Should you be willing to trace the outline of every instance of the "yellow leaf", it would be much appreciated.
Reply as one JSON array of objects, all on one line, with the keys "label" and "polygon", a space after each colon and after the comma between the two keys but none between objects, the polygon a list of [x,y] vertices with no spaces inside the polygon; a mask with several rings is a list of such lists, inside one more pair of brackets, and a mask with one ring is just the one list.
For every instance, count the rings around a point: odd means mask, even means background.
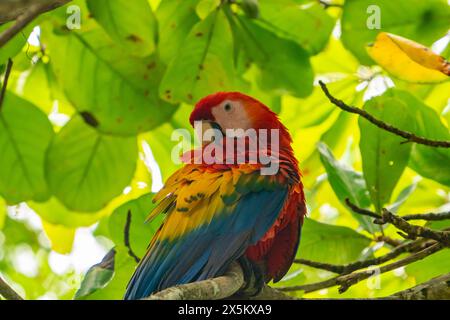
[{"label": "yellow leaf", "polygon": [[402,80],[418,83],[430,83],[441,82],[447,80],[450,73],[450,63],[440,56],[431,51],[430,49],[420,44],[405,38],[389,33],[381,32],[378,35],[374,44],[368,46],[366,49],[371,58],[392,75]]},{"label": "yellow leaf", "polygon": [[52,250],[53,250],[61,254],[67,254],[71,252],[75,234],[76,229],[72,228],[68,228],[62,225],[57,225],[51,224],[43,220],[42,219],[43,224],[43,228],[45,232],[51,243]]}]

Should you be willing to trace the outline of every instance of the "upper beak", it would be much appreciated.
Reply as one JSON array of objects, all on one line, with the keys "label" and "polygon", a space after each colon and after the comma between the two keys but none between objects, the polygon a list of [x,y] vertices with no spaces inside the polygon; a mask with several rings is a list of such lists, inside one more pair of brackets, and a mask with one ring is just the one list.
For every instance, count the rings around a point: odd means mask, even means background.
[{"label": "upper beak", "polygon": [[220,131],[223,135],[223,131],[222,129],[218,123],[210,120],[201,120],[199,126],[198,124],[194,126],[195,131],[198,138],[202,143],[202,144],[206,144],[212,141],[212,140],[206,141],[208,140],[204,140],[204,134],[207,130],[211,129],[215,129]]}]

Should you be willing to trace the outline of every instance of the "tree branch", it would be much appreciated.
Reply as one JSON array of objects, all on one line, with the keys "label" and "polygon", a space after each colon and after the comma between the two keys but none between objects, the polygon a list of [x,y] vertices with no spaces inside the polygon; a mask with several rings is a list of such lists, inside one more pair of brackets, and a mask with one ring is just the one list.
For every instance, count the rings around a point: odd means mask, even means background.
[{"label": "tree branch", "polygon": [[401,245],[405,242],[403,241],[398,239],[394,239],[387,236],[380,234],[382,235],[378,235],[374,236],[374,240],[377,242],[383,242],[393,247],[396,247]]},{"label": "tree branch", "polygon": [[238,262],[234,262],[223,276],[202,281],[180,285],[165,289],[146,298],[143,300],[215,300],[231,298],[234,299],[265,300],[297,300],[298,298],[288,295],[278,290],[266,285],[258,295],[253,297],[242,297],[235,294],[244,286],[244,278],[242,269]]},{"label": "tree branch", "polygon": [[4,78],[2,87],[0,93],[0,111],[1,111],[3,104],[4,98],[5,96],[9,78],[13,63],[11,59],[8,59],[8,63],[7,64]]},{"label": "tree branch", "polygon": [[[286,294],[283,292],[298,291],[302,290],[306,293],[338,285],[341,293],[345,291],[351,286],[374,275],[391,271],[403,266],[422,259],[442,249],[442,245],[438,243],[434,244],[406,258],[378,268],[340,276],[318,283],[294,287],[274,288],[267,286],[264,287],[260,294],[254,297],[246,297],[236,296],[236,294],[244,284],[244,279],[242,269],[237,262],[233,263],[228,271],[224,276],[197,282],[172,287],[153,294],[144,300],[214,300],[231,298],[255,300],[296,300],[301,299]],[[444,299],[449,297],[450,293],[450,273],[436,278],[409,289],[397,293],[391,296],[379,298],[392,300],[407,299]]]},{"label": "tree branch", "polygon": [[408,300],[450,300],[450,273],[439,276],[428,281],[406,290],[397,293],[391,296],[391,297],[399,299]]},{"label": "tree branch", "polygon": [[[330,287],[339,286],[339,293],[344,292],[353,285],[370,277],[394,270],[427,257],[448,246],[448,232],[432,230],[428,228],[412,225],[402,218],[396,216],[384,208],[382,215],[356,206],[346,199],[347,205],[355,212],[375,218],[377,223],[391,223],[399,229],[407,233],[406,239],[422,238],[401,244],[394,248],[391,252],[379,257],[362,261],[358,261],[344,265],[335,265],[302,259],[298,259],[294,262],[340,274],[340,275],[327,280],[315,283],[297,286],[283,287],[276,289],[266,286],[259,295],[249,299],[297,299],[283,293],[294,291],[303,291],[307,293]],[[244,280],[241,267],[238,263],[234,263],[231,268],[224,276],[203,281],[172,287],[154,294],[146,299],[155,300],[168,299],[172,300],[203,299],[222,299],[231,297],[244,298],[235,295],[244,284]],[[402,253],[413,252],[409,256],[381,267],[371,268],[385,263],[399,257]],[[441,219],[446,213],[441,214],[426,214],[425,218],[437,219],[436,215]],[[386,299],[401,299],[405,293],[398,293],[398,296],[386,297]],[[441,282],[438,286],[441,291],[447,287]],[[364,268],[370,268],[363,271],[353,272]],[[416,215],[410,215],[412,220]]]},{"label": "tree branch", "polygon": [[215,300],[227,298],[231,296],[239,290],[244,285],[244,278],[242,269],[236,261],[230,267],[224,276],[197,282],[180,285],[165,289],[152,295],[145,299],[146,300]]},{"label": "tree branch", "polygon": [[345,201],[346,205],[354,212],[359,214],[371,217],[377,219],[381,218],[382,217],[378,214],[374,212],[367,209],[364,209],[357,206],[351,202],[350,202],[349,198],[346,198]]},{"label": "tree branch", "polygon": [[450,219],[450,211],[446,212],[438,213],[431,213],[415,214],[411,214],[403,216],[402,217],[403,219],[407,221],[412,220],[421,220],[434,221],[438,221]]},{"label": "tree branch", "polygon": [[71,1],[72,0],[42,0],[38,1],[14,0],[8,0],[0,5],[0,12],[8,12],[6,16],[0,14],[0,23],[16,19],[15,23],[9,28],[3,31],[0,35],[0,48],[4,46],[4,45],[38,16],[43,13],[54,9]]},{"label": "tree branch", "polygon": [[48,6],[48,10],[51,10],[63,5],[71,1],[72,0],[0,0],[0,24],[15,20],[26,11],[27,11],[30,6],[37,3],[49,3],[52,4]]},{"label": "tree branch", "polygon": [[[382,209],[382,216],[376,213],[366,209],[360,208],[354,204],[353,205],[348,198],[344,200],[353,212],[376,218],[373,223],[380,224],[390,223],[400,230],[407,234],[399,233],[404,237],[408,239],[416,239],[417,237],[421,237],[435,240],[441,243],[445,246],[450,247],[450,231],[433,230],[429,228],[410,224],[405,219],[394,214],[385,208]],[[436,216],[442,217],[440,216],[446,217],[446,213],[441,214],[424,214],[425,221],[427,217],[432,217],[436,220]],[[417,215],[413,215],[414,219]]]},{"label": "tree branch", "polygon": [[441,243],[436,243],[420,251],[405,258],[387,265],[382,266],[376,269],[370,269],[365,271],[347,274],[338,276],[324,281],[311,284],[278,288],[278,290],[286,292],[295,291],[303,291],[307,293],[335,286],[340,286],[339,290],[340,294],[344,292],[351,286],[376,274],[381,274],[401,267],[422,259],[442,249],[443,247]]},{"label": "tree branch", "polygon": [[5,299],[10,300],[23,300],[23,298],[13,289],[5,282],[1,276],[0,277],[0,296],[3,296]]},{"label": "tree branch", "polygon": [[433,140],[418,136],[410,132],[399,129],[376,118],[362,109],[350,106],[346,104],[341,100],[338,99],[331,95],[327,87],[323,81],[319,81],[320,86],[327,97],[330,101],[332,103],[341,109],[347,112],[357,114],[383,130],[387,131],[404,138],[409,142],[413,142],[424,145],[435,147],[450,148],[450,141],[442,140]]},{"label": "tree branch", "polygon": [[450,232],[448,231],[433,230],[429,228],[413,225],[409,223],[404,219],[400,217],[395,215],[387,209],[383,208],[382,211],[383,213],[381,218],[373,221],[378,224],[390,223],[399,229],[405,232],[407,235],[401,234],[401,235],[408,239],[414,239],[418,237],[421,237],[435,240],[441,243],[445,246],[450,247]]},{"label": "tree branch", "polygon": [[444,248],[441,243],[435,243],[429,247],[422,250],[403,259],[399,260],[387,265],[380,267],[378,271],[376,269],[368,270],[362,272],[354,273],[342,277],[345,277],[340,280],[340,285],[339,292],[342,293],[344,292],[351,286],[376,274],[380,274],[394,270],[420,260],[437,252]]},{"label": "tree branch", "polygon": [[343,265],[339,265],[317,262],[304,259],[297,259],[293,262],[336,273],[343,275],[348,274],[354,271],[376,265],[379,265],[394,259],[404,253],[413,252],[433,244],[436,242],[432,241],[427,241],[423,239],[419,239],[414,241],[408,242],[400,245],[388,253],[382,256],[375,258],[366,260],[358,261],[351,263]]}]

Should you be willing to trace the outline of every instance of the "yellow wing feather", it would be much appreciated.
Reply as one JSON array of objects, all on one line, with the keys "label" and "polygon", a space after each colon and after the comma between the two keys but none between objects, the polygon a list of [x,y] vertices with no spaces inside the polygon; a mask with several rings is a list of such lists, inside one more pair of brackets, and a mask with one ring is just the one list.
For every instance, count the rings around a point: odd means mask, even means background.
[{"label": "yellow wing feather", "polygon": [[[188,232],[205,224],[209,224],[215,215],[220,213],[223,214],[225,207],[233,208],[239,196],[236,192],[235,186],[241,179],[243,175],[253,174],[258,168],[254,166],[245,166],[241,168],[228,168],[223,170],[213,171],[205,169],[195,165],[188,164],[173,174],[167,181],[165,185],[155,196],[153,201],[158,203],[147,219],[152,219],[162,213],[166,212],[167,216],[162,227],[158,233],[158,238],[163,239],[174,239]],[[233,201],[225,201],[225,199],[230,199]]]}]

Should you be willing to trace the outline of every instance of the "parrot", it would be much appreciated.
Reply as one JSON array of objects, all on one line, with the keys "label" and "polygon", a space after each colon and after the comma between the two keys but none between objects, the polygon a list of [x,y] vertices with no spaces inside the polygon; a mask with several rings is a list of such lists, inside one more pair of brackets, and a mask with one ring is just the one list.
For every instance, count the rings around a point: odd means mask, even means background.
[{"label": "parrot", "polygon": [[[255,295],[270,281],[277,282],[284,277],[294,260],[299,244],[302,225],[307,210],[299,166],[292,147],[292,139],[287,129],[272,110],[257,99],[239,92],[217,92],[204,97],[194,107],[189,119],[191,126],[198,122],[225,134],[222,140],[209,142],[226,144],[226,132],[233,129],[254,130],[259,134],[264,130],[278,130],[278,151],[274,150],[271,159],[278,162],[278,170],[271,175],[261,173],[266,164],[249,160],[250,151],[244,151],[247,155],[242,162],[236,161],[237,154],[224,156],[228,161],[217,162],[193,161],[199,153],[193,149],[182,155],[184,165],[169,177],[162,188],[153,198],[155,205],[149,216],[150,220],[161,214],[165,215],[162,223],[150,241],[146,253],[137,266],[127,286],[124,299],[129,300],[141,299],[164,289],[178,285],[205,280],[223,275],[234,261],[241,264],[245,278],[254,279]],[[242,137],[248,144],[249,138]]]}]

